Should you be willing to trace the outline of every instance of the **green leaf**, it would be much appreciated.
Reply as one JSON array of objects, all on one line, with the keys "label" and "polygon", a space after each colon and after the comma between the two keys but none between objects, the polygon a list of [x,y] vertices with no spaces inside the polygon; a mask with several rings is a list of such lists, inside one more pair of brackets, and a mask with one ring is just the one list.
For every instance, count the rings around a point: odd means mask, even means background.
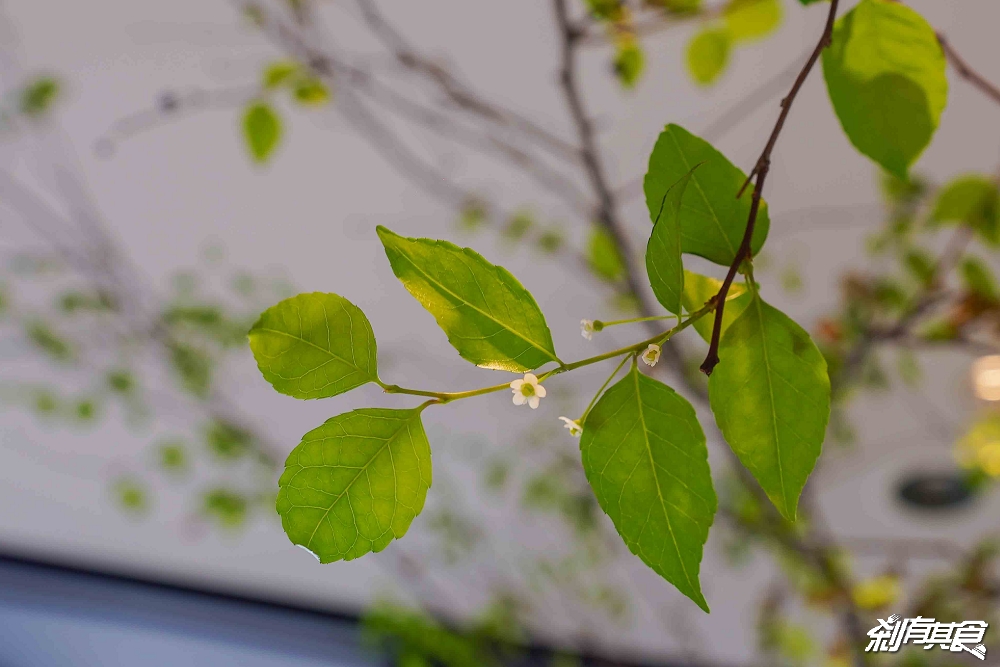
[{"label": "green leaf", "polygon": [[686,58],[688,70],[695,82],[703,86],[709,85],[715,82],[727,66],[732,42],[732,37],[728,29],[706,28],[696,34],[688,44]]},{"label": "green leaf", "polygon": [[521,372],[532,370],[550,361],[560,362],[555,353],[550,332],[543,315],[530,293],[504,268],[491,264],[475,251],[443,241],[402,237],[379,225],[377,230],[394,273],[408,290],[434,317],[462,358],[484,368]]},{"label": "green leaf", "polygon": [[308,77],[302,79],[296,83],[293,91],[294,99],[299,103],[305,106],[320,106],[327,103],[330,99],[331,95],[329,90],[324,82],[318,78],[314,77]]},{"label": "green leaf", "polygon": [[596,225],[592,227],[588,240],[586,256],[590,267],[598,277],[611,282],[618,280],[624,272],[624,264],[613,237],[602,227]]},{"label": "green leaf", "polygon": [[313,553],[322,563],[355,559],[367,553],[382,551],[392,539],[402,537],[423,507],[427,491],[431,484],[431,453],[418,410],[360,409],[334,417],[304,436],[302,441],[290,454],[280,480],[276,506],[289,540]]},{"label": "green leaf", "polygon": [[[723,281],[685,270],[684,290],[682,294],[682,305],[687,312],[693,312],[701,308],[719,291]],[[748,292],[744,283],[733,282],[727,294],[726,305],[723,312],[722,335],[728,329],[729,325],[741,315],[751,300],[752,295]],[[714,319],[713,315],[708,315],[696,321],[693,325],[697,332],[706,342],[710,342]]]},{"label": "green leaf", "polygon": [[638,41],[633,38],[620,40],[616,46],[616,54],[613,64],[614,70],[623,87],[627,89],[634,88],[640,79],[645,67],[645,59],[643,51]]},{"label": "green leaf", "polygon": [[243,122],[244,137],[252,158],[257,162],[262,163],[267,161],[280,142],[282,131],[280,118],[270,105],[263,102],[256,102],[249,105],[244,113]]},{"label": "green leaf", "polygon": [[754,40],[765,36],[772,32],[779,26],[782,16],[782,8],[779,0],[731,0],[723,9],[722,14],[729,32],[734,41]]},{"label": "green leaf", "polygon": [[709,609],[702,593],[698,576],[703,549],[717,506],[707,458],[706,440],[693,407],[671,388],[639,373],[634,364],[631,371],[603,395],[587,417],[581,441],[582,456],[585,473],[602,509],[609,515],[629,549],[708,613]]},{"label": "green leaf", "polygon": [[887,0],[864,0],[836,22],[833,34],[833,43],[823,52],[823,68],[829,94],[837,115],[849,139],[856,148],[895,175],[905,179],[909,167],[929,144],[947,101],[948,84],[945,74],[945,59],[932,27],[916,12],[903,4]]},{"label": "green leaf", "polygon": [[22,112],[28,116],[37,117],[43,115],[51,108],[54,101],[58,98],[60,90],[59,82],[51,77],[42,77],[28,84],[21,93],[20,106]]},{"label": "green leaf", "polygon": [[729,445],[754,476],[780,513],[791,522],[795,519],[799,495],[820,453],[830,412],[830,384],[825,360],[806,332],[787,316],[755,296],[740,317],[732,323],[722,340],[719,352],[720,362],[709,379],[709,399],[718,425]]},{"label": "green leaf", "polygon": [[663,198],[660,209],[647,245],[645,260],[651,287],[658,301],[670,312],[680,315],[682,296],[684,289],[684,274],[681,243],[680,214],[682,198],[697,165],[669,188]]},{"label": "green leaf", "polygon": [[960,272],[965,288],[985,301],[994,303],[1000,300],[1000,289],[990,269],[980,258],[969,256],[964,259],[960,266]]},{"label": "green leaf", "polygon": [[814,3],[822,1],[823,0],[799,0],[799,2],[803,5],[807,5],[814,4]]},{"label": "green leaf", "polygon": [[[708,143],[674,124],[669,124],[660,135],[650,157],[648,170],[644,182],[644,189],[651,220],[655,219],[668,188],[679,180],[696,165],[700,164],[683,196],[680,217],[683,252],[698,255],[720,265],[729,266],[735,257],[745,231],[749,215],[751,196],[749,187],[740,199],[735,198],[746,178],[745,174]],[[752,253],[756,255],[764,244],[770,225],[766,202],[761,201],[751,246]]]},{"label": "green leaf", "polygon": [[300,399],[314,399],[334,396],[371,382],[378,383],[376,341],[370,324],[362,311],[346,299],[331,293],[306,293],[284,300],[264,312],[249,332],[250,346],[263,377],[279,392]]},{"label": "green leaf", "polygon": [[290,81],[293,77],[297,75],[301,69],[298,63],[291,61],[283,60],[271,63],[264,71],[262,77],[262,84],[265,89],[274,89],[279,87]]},{"label": "green leaf", "polygon": [[966,224],[974,228],[986,242],[993,246],[1000,245],[1000,188],[994,180],[982,176],[971,174],[955,179],[942,188],[937,197],[931,217],[932,221],[938,223],[957,222]]}]

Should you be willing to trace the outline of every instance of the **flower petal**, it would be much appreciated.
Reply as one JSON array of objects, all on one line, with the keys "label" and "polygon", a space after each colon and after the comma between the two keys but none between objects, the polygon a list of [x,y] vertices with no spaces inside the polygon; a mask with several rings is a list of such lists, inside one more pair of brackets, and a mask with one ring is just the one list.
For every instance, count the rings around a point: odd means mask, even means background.
[{"label": "flower petal", "polygon": [[546,396],[547,392],[544,386],[540,385],[535,385],[535,393],[538,397],[543,398]]},{"label": "flower petal", "polygon": [[528,400],[523,394],[519,393],[515,393],[512,398],[514,405],[520,406],[524,404]]},{"label": "flower petal", "polygon": [[519,390],[524,383],[524,380],[520,379],[516,379],[509,384],[510,388],[516,392]]},{"label": "flower petal", "polygon": [[524,382],[528,383],[532,385],[537,385],[538,381],[536,376],[531,373],[526,373],[524,376]]},{"label": "flower petal", "polygon": [[536,395],[528,398],[528,403],[531,409],[537,409],[539,405],[540,401],[540,397]]}]

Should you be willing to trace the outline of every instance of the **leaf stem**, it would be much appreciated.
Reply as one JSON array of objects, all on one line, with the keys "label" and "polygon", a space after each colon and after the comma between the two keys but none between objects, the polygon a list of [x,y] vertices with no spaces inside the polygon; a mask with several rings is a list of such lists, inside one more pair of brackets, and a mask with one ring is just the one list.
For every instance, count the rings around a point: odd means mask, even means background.
[{"label": "leaf stem", "polygon": [[[559,366],[540,375],[538,381],[543,381],[556,375],[624,355],[636,355],[651,344],[661,345],[678,333],[717,308],[713,299],[700,308],[700,309],[672,328],[661,332],[649,338],[628,346]],[[461,392],[437,392],[406,388],[396,385],[380,384],[385,393],[421,396],[433,399],[424,404],[421,408],[431,404],[443,404],[455,401],[505,390],[509,388],[510,382],[499,384]]]},{"label": "leaf stem", "polygon": [[652,316],[618,320],[610,321],[594,320],[593,324],[595,332],[603,329],[611,326],[634,323],[639,323],[679,318],[672,314],[670,315]]},{"label": "leaf stem", "polygon": [[634,355],[627,355],[622,357],[620,362],[598,390],[586,408],[578,423],[583,426],[588,415],[591,410],[604,391],[610,383],[629,359],[630,358],[634,359]]}]

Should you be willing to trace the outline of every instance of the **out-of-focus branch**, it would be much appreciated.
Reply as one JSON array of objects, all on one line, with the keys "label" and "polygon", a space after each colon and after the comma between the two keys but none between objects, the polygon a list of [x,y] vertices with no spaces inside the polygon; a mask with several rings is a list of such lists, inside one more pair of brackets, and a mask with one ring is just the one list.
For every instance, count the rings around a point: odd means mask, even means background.
[{"label": "out-of-focus branch", "polygon": [[959,75],[986,95],[1000,104],[1000,87],[989,81],[970,66],[957,52],[942,32],[938,32],[936,36],[947,58],[952,64]]}]

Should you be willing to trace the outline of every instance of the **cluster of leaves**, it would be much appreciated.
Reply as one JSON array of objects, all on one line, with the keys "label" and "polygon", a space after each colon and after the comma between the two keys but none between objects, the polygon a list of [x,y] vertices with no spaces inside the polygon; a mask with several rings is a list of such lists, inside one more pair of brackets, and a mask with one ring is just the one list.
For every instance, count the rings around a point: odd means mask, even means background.
[{"label": "cluster of leaves", "polygon": [[[568,364],[557,356],[546,320],[531,294],[510,273],[471,250],[443,241],[402,237],[380,226],[378,232],[393,271],[409,292],[431,313],[461,357],[482,368],[519,373],[539,371],[541,380],[616,356],[622,361],[580,419],[582,465],[598,502],[633,553],[707,611],[698,576],[702,550],[717,507],[703,432],[691,404],[670,387],[639,372],[637,356],[693,323],[704,337],[713,331],[702,318],[718,308],[719,280],[685,271],[682,256],[688,253],[742,272],[748,280],[726,293],[727,305],[719,322],[719,365],[709,380],[709,400],[716,422],[730,446],[784,519],[794,521],[800,493],[819,455],[831,409],[827,360],[802,328],[762,299],[749,260],[739,264],[741,243],[751,215],[751,196],[744,195],[746,175],[706,142],[676,125],[668,125],[654,146],[643,188],[653,225],[645,257],[650,287],[664,309],[678,318],[678,327],[624,349]],[[334,417],[306,435],[290,455],[280,481],[277,508],[289,539],[313,552],[321,562],[349,559],[380,549],[404,534],[423,506],[431,481],[431,449],[419,417],[426,407],[500,391],[507,383],[465,392],[413,391],[380,380],[375,336],[362,310],[338,294],[315,293],[298,295],[265,311],[250,332],[251,346],[263,376],[280,392],[302,399],[328,398],[372,382],[385,390],[429,399],[411,409],[360,409]],[[865,0],[837,21],[822,63],[831,101],[849,139],[859,150],[901,180],[929,142],[948,96],[943,54],[931,28],[911,9],[887,0]],[[774,27],[780,13],[765,2],[732,2],[723,13],[730,40],[757,37]],[[630,19],[624,3],[589,1],[592,15],[619,30]],[[986,190],[972,213],[941,198],[938,218],[988,216]],[[769,229],[766,203],[759,204],[748,259],[760,251]],[[590,253],[595,270],[611,278],[620,270],[598,239]],[[621,380],[611,383],[629,358],[631,365]],[[910,267],[929,266],[911,258]]]},{"label": "cluster of leaves", "polygon": [[300,63],[289,61],[277,61],[265,67],[261,79],[261,90],[258,98],[248,103],[244,109],[242,125],[245,144],[252,159],[259,163],[267,162],[283,139],[283,126],[280,114],[276,108],[274,99],[278,94],[287,93],[292,101],[302,107],[318,107],[327,104],[331,98],[331,93],[324,82]]},{"label": "cluster of leaves", "polygon": [[[281,480],[277,508],[290,539],[312,551],[324,563],[380,550],[404,533],[423,505],[431,480],[430,447],[419,417],[427,406],[504,389],[507,383],[457,395],[405,389],[379,379],[375,337],[362,310],[339,295],[316,293],[295,296],[265,311],[250,332],[251,346],[264,377],[280,392],[303,399],[331,397],[371,382],[390,392],[430,397],[414,410],[360,409],[333,418],[305,436],[289,457]],[[671,388],[640,373],[634,359],[647,345],[640,344],[615,355],[634,360],[626,375],[599,397],[582,419],[582,463],[597,500],[633,552],[707,610],[697,577],[702,551],[716,508],[704,434],[691,405]],[[798,497],[820,451],[829,407],[829,383],[823,358],[803,329],[762,300],[753,282],[735,291],[720,352],[723,362],[709,380],[711,405],[724,435],[783,515],[793,520]],[[523,373],[554,363],[543,378],[591,363],[566,364],[557,356],[546,321],[534,299],[512,275],[472,251],[443,241],[403,238],[380,226],[379,233],[393,271],[410,293],[433,315],[461,357],[485,369]],[[709,144],[673,124],[665,129],[652,153],[645,185],[653,225],[646,257],[652,290],[666,310],[690,323],[714,309],[704,296],[719,281],[683,271],[682,254],[695,254],[726,267],[734,261],[749,209],[749,197],[735,197],[746,176]],[[762,246],[768,229],[765,206],[754,247]],[[649,343],[661,343],[673,333],[669,330]]]},{"label": "cluster of leaves", "polygon": [[[27,346],[75,389],[67,391],[49,383],[19,381],[10,373],[1,390],[5,403],[27,408],[49,425],[94,428],[104,418],[120,415],[129,426],[143,433],[159,420],[164,393],[150,388],[160,383],[162,361],[176,390],[194,401],[203,417],[183,425],[187,435],[156,438],[149,462],[172,482],[191,481],[196,451],[202,450],[213,463],[230,468],[262,468],[270,476],[277,462],[262,454],[256,434],[211,407],[217,374],[232,356],[246,351],[246,331],[262,305],[288,293],[287,285],[240,271],[231,274],[224,297],[215,297],[217,277],[203,271],[178,273],[169,296],[148,319],[122,304],[128,297],[114,287],[98,288],[74,275],[60,258],[16,255],[9,264],[0,294],[0,323],[5,334]],[[251,509],[272,504],[274,494],[262,494],[256,483],[244,490],[220,481],[198,492],[197,514],[222,526],[240,526]],[[122,509],[132,514],[145,514],[153,504],[152,490],[139,475],[130,474],[114,479],[110,492]],[[206,252],[207,265],[217,265],[217,251]],[[49,302],[39,304],[39,294]]]},{"label": "cluster of leaves", "polygon": [[782,17],[781,0],[729,0],[715,15],[709,16],[706,22],[695,34],[688,43],[686,57],[688,71],[695,82],[704,86],[713,84],[723,75],[730,63],[733,49],[746,43],[752,43],[770,35],[779,27]]}]

